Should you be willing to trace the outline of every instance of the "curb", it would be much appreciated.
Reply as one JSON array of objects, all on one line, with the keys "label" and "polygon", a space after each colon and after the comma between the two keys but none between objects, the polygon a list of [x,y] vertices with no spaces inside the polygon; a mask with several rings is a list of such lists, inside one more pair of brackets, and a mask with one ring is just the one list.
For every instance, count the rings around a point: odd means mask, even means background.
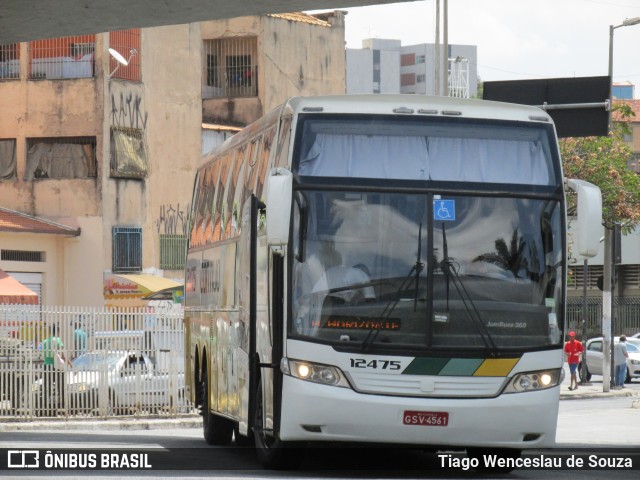
[{"label": "curb", "polygon": [[634,391],[620,391],[600,392],[568,393],[560,393],[560,400],[577,400],[581,399],[602,398],[623,398],[640,397],[640,391]]},{"label": "curb", "polygon": [[149,418],[93,419],[75,419],[55,418],[47,420],[43,420],[39,419],[34,421],[24,420],[19,420],[0,422],[0,432],[23,431],[40,431],[56,429],[62,429],[66,431],[96,429],[113,431],[122,430],[147,430],[177,428],[202,428],[202,418],[198,415],[191,415],[189,416],[174,418]]}]

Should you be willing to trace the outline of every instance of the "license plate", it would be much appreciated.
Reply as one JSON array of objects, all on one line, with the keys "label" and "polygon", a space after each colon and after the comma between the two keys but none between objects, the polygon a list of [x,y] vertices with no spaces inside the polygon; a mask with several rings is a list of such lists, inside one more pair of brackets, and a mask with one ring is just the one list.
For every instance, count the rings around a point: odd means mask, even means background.
[{"label": "license plate", "polygon": [[403,415],[403,424],[407,425],[430,426],[439,426],[444,427],[448,426],[449,414],[448,412],[435,412],[413,411],[405,411]]}]

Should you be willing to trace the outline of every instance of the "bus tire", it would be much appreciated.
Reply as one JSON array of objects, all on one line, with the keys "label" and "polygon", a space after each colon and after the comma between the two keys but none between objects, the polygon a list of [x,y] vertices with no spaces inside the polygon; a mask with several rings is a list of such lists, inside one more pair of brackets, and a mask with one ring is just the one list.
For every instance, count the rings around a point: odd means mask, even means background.
[{"label": "bus tire", "polygon": [[203,427],[203,436],[208,445],[219,445],[217,446],[228,445],[231,443],[233,431],[233,423],[229,420],[220,416],[211,413],[208,403],[209,401],[209,395],[207,374],[206,370],[203,370],[203,379],[201,383],[202,389],[202,405]]},{"label": "bus tire", "polygon": [[257,389],[256,404],[254,415],[255,419],[254,423],[255,427],[253,434],[257,456],[262,465],[266,469],[279,470],[293,468],[297,467],[300,460],[300,450],[296,449],[284,442],[277,436],[268,435],[262,430],[263,420],[263,398],[261,384],[259,380]]},{"label": "bus tire", "polygon": [[471,459],[476,459],[478,462],[478,466],[473,469],[477,472],[506,474],[511,472],[515,468],[512,466],[502,466],[504,467],[486,465],[484,461],[484,456],[487,455],[496,456],[499,458],[517,459],[521,457],[521,449],[499,448],[467,448],[467,456]]}]

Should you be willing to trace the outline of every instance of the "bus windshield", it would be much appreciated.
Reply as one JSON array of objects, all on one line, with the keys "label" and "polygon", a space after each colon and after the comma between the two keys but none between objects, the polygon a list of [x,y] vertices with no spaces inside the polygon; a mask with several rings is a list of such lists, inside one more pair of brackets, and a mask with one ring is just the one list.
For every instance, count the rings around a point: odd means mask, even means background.
[{"label": "bus windshield", "polygon": [[560,201],[550,200],[472,195],[445,195],[350,191],[326,191],[299,189],[295,193],[292,278],[292,320],[289,327],[291,336],[375,351],[384,348],[436,349],[453,348],[498,352],[558,346],[560,341],[558,326],[561,321],[563,262],[561,232],[562,207]]}]

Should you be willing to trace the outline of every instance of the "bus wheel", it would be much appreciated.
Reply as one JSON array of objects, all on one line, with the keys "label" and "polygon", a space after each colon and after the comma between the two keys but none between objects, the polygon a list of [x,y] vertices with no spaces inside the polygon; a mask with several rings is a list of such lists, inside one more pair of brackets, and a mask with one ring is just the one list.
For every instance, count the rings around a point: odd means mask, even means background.
[{"label": "bus wheel", "polygon": [[211,413],[208,403],[209,397],[207,374],[206,369],[203,373],[203,381],[201,382],[202,394],[203,435],[206,442],[210,445],[228,445],[231,443],[233,431],[233,423],[229,420]]},{"label": "bus wheel", "polygon": [[258,394],[256,403],[254,429],[253,435],[258,458],[264,468],[277,470],[291,468],[295,468],[300,460],[300,450],[292,448],[276,436],[268,435],[263,429],[263,418],[264,412],[261,383],[259,381],[257,390]]},{"label": "bus wheel", "polygon": [[[517,449],[501,448],[467,448],[467,456],[471,459],[477,461],[477,466],[473,469],[478,472],[489,472],[506,474],[512,471],[515,467],[515,461],[521,457],[521,450]],[[500,459],[513,460],[505,462],[504,466],[498,466],[498,465],[485,462],[485,457],[500,460]]]}]

